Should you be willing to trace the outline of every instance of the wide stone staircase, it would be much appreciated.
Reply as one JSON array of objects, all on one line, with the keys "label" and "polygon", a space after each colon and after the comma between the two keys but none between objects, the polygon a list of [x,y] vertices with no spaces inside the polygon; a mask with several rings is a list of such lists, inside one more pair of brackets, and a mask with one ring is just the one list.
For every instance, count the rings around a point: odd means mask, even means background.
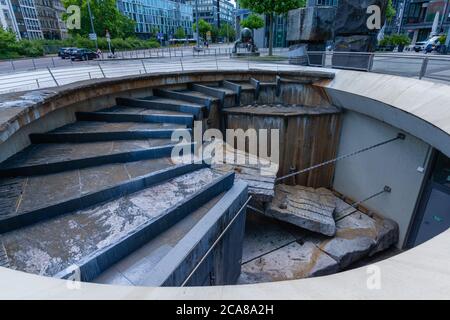
[{"label": "wide stone staircase", "polygon": [[[194,121],[209,122],[211,112],[218,112],[225,106],[233,106],[240,102],[241,93],[251,91],[254,97],[255,88],[225,81],[211,86],[193,84],[182,90],[154,89],[153,96],[138,98],[121,97],[116,99],[117,105],[94,112],[76,112],[77,121],[46,133],[30,134],[31,145],[0,164],[0,260],[1,266],[40,275],[106,283],[122,283],[138,285],[181,285],[212,244],[232,220],[237,217],[217,248],[221,254],[211,254],[188,280],[187,285],[234,284],[239,277],[245,216],[241,208],[247,200],[247,184],[235,180],[234,171],[215,170],[204,163],[184,163],[170,156],[177,141],[170,140],[175,129],[191,132]],[[194,143],[188,143],[188,148],[194,149]]]}]

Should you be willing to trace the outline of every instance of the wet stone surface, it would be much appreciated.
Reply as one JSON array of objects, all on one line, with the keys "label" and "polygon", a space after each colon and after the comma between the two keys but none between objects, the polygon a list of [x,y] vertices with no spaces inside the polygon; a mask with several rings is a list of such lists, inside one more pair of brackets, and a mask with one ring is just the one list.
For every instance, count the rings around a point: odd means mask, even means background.
[{"label": "wet stone surface", "polygon": [[104,155],[111,155],[117,153],[144,150],[154,147],[174,144],[170,139],[148,139],[146,140],[112,141],[104,142],[74,143],[59,143],[37,144],[32,145],[10,158],[1,164],[1,168],[11,168],[23,166],[52,163],[99,156]]},{"label": "wet stone surface", "polygon": [[78,122],[64,126],[49,133],[90,133],[109,132],[146,131],[156,129],[179,129],[186,127],[183,125],[172,124],[158,123],[144,123],[126,122],[114,123],[108,122],[86,121],[78,121]]},{"label": "wet stone surface", "polygon": [[51,276],[76,263],[85,257],[116,243],[145,223],[157,218],[181,202],[187,197],[200,190],[221,176],[208,169],[203,169],[198,171],[181,176],[164,183],[102,205],[95,206],[89,209],[71,213],[21,229],[7,233],[2,236],[2,242],[9,260],[10,268],[40,275]]},{"label": "wet stone surface", "polygon": [[89,168],[67,171],[53,174],[29,177],[0,179],[0,218],[12,215],[20,214],[53,205],[67,200],[74,199],[86,194],[102,190],[128,181],[135,178],[149,174],[153,172],[174,166],[170,158],[160,158],[158,159],[145,160],[121,164],[112,164]]}]

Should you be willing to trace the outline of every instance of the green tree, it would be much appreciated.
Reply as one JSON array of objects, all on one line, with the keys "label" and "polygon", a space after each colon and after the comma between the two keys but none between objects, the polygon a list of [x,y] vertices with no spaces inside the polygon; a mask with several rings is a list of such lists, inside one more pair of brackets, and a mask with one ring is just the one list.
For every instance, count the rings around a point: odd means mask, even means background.
[{"label": "green tree", "polygon": [[220,29],[219,32],[219,37],[224,38],[225,38],[229,41],[234,41],[236,36],[236,30],[229,24],[222,24]]},{"label": "green tree", "polygon": [[[205,40],[207,37],[207,33],[213,31],[212,25],[202,19],[200,19],[198,24],[199,26],[199,33]],[[197,23],[194,23],[193,27],[195,32],[197,31]]]},{"label": "green tree", "polygon": [[255,13],[267,15],[269,19],[269,56],[273,56],[273,43],[274,15],[283,15],[288,13],[288,11],[305,6],[305,0],[239,0],[241,7],[249,9]]},{"label": "green tree", "polygon": [[[117,8],[115,0],[106,0],[96,1],[90,0],[91,11],[94,19],[93,20],[95,30],[98,36],[105,36],[107,29],[112,37],[118,37],[123,38],[134,35],[135,22],[120,12]],[[63,3],[66,8],[72,5],[78,5],[81,9],[81,28],[70,30],[71,35],[76,35],[87,36],[91,31],[91,26],[87,3],[87,0],[63,0]],[[62,17],[65,21],[67,18],[67,13]]]},{"label": "green tree", "polygon": [[264,27],[265,23],[264,19],[262,19],[259,15],[255,14],[251,14],[245,19],[240,22],[241,27],[246,28],[248,28],[252,30],[259,29],[263,27]]},{"label": "green tree", "polygon": [[386,10],[386,20],[390,22],[396,15],[396,11],[393,6],[392,1],[393,0],[388,0],[388,4]]},{"label": "green tree", "polygon": [[174,35],[175,38],[178,39],[184,39],[186,38],[186,34],[184,28],[180,27],[176,30],[176,31]]},{"label": "green tree", "polygon": [[17,42],[15,34],[13,32],[5,30],[2,28],[0,28],[0,48],[2,48],[2,50],[8,51],[12,49],[16,46],[16,42]]}]

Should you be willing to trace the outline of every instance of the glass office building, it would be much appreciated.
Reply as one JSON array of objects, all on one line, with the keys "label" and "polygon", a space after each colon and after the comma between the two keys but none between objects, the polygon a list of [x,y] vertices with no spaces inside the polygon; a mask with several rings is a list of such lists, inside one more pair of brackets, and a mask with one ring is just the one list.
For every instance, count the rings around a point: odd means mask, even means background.
[{"label": "glass office building", "polygon": [[[229,0],[198,0],[198,2],[195,0],[186,0],[186,3],[191,5],[195,9],[198,3],[199,19],[202,19],[211,24],[218,27],[224,23],[229,25],[234,26],[235,22],[235,5]],[[196,17],[194,12],[194,22]]]},{"label": "glass office building", "polygon": [[187,37],[193,37],[193,11],[192,6],[186,4],[182,1],[154,0],[117,0],[117,6],[120,11],[136,22],[136,27],[135,31],[138,36],[142,38],[147,38],[151,37],[152,33],[158,32],[163,34],[166,39],[171,39],[179,27],[184,28]]}]

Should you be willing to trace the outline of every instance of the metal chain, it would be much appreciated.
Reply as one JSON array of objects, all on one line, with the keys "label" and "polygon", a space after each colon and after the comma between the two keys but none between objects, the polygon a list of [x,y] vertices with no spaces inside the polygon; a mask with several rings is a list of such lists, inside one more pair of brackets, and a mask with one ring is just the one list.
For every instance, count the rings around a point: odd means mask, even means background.
[{"label": "metal chain", "polygon": [[294,176],[308,172],[313,170],[333,163],[342,160],[346,158],[351,157],[370,150],[381,146],[397,140],[403,140],[405,139],[405,135],[403,133],[399,133],[396,138],[390,139],[386,141],[370,146],[342,156],[335,158],[319,164],[306,168],[296,172],[291,173],[276,179],[276,182],[281,181]]}]

